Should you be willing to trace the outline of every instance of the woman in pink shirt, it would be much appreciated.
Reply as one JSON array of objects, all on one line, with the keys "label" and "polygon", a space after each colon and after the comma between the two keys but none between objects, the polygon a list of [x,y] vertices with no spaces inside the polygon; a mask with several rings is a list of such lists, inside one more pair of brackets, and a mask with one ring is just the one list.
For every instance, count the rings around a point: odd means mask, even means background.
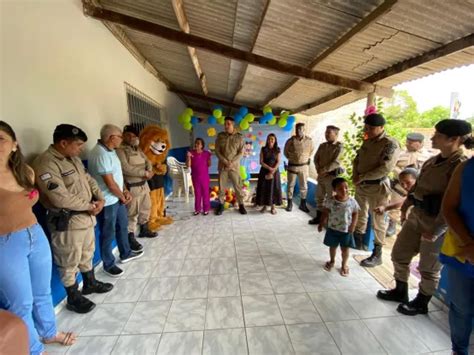
[{"label": "woman in pink shirt", "polygon": [[191,168],[192,181],[194,189],[195,199],[195,208],[194,215],[198,215],[201,211],[204,215],[208,215],[210,208],[209,187],[210,179],[208,170],[211,164],[211,153],[204,149],[205,144],[203,138],[196,138],[195,141],[193,150],[188,151],[186,165]]}]

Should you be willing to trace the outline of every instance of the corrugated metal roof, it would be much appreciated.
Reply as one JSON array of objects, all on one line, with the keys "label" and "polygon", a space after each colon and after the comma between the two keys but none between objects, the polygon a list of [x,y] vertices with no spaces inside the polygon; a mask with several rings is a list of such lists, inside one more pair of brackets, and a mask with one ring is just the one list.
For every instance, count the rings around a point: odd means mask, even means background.
[{"label": "corrugated metal roof", "polygon": [[[244,50],[285,62],[302,66],[307,66],[359,22],[385,1],[377,0],[271,0],[262,21],[267,0],[183,0],[186,14],[193,34]],[[399,0],[391,9],[316,65],[315,69],[359,80],[406,60],[415,57],[470,34],[474,32],[474,0]],[[294,109],[321,99],[340,89],[320,82],[300,79],[285,91],[293,76],[277,73],[197,49],[197,56],[207,80],[209,95],[253,106],[261,105],[279,93],[272,105],[284,108]],[[198,93],[203,93],[185,46],[126,29],[126,33],[143,55],[173,86]],[[105,8],[180,30],[170,0],[100,0],[101,5]],[[380,81],[382,85],[391,86],[449,68],[474,62],[474,50],[472,47],[445,57],[437,59]],[[352,92],[308,111],[312,114],[333,108],[366,95]],[[243,74],[242,89],[238,88]]]}]

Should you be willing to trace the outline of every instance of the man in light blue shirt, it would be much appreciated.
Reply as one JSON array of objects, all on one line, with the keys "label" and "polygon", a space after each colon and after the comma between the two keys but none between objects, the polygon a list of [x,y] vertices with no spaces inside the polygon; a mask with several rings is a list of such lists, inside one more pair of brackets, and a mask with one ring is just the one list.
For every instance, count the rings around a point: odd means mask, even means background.
[{"label": "man in light blue shirt", "polygon": [[115,263],[115,258],[112,252],[112,242],[115,236],[120,254],[121,263],[124,263],[143,256],[143,247],[138,243],[131,248],[128,238],[128,216],[126,205],[131,202],[132,196],[124,187],[123,175],[120,161],[115,151],[120,145],[122,141],[122,133],[121,129],[113,125],[107,124],[102,127],[100,134],[101,138],[89,154],[89,172],[96,180],[105,197],[105,205],[103,210],[97,217],[100,230],[100,245],[101,255],[105,272],[114,277],[118,277],[123,274],[123,270],[118,267]]}]

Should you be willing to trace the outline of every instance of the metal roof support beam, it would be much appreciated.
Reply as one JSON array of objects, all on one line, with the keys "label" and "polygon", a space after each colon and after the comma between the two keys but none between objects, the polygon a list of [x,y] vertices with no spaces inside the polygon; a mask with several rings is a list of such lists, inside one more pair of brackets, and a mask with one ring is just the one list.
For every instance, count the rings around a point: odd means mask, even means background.
[{"label": "metal roof support beam", "polygon": [[[242,105],[222,99],[206,96],[192,92],[187,91],[173,88],[171,88],[170,91],[183,96],[205,101],[210,102],[211,102],[232,108],[239,109]],[[258,109],[253,107],[248,107],[249,112],[256,114],[261,114],[261,110]]]},{"label": "metal roof support beam", "polygon": [[84,4],[84,11],[85,15],[101,20],[123,25],[136,30],[189,46],[205,50],[233,59],[245,62],[249,64],[285,74],[307,79],[319,81],[328,84],[357,91],[370,92],[374,91],[374,86],[373,84],[336,75],[320,71],[316,71],[303,67],[286,63],[244,51],[210,40],[197,36],[174,30],[161,25],[122,14],[116,12],[103,9],[88,4]]},{"label": "metal roof support beam", "polygon": [[[380,17],[390,10],[397,1],[398,0],[386,0],[379,6],[373,10],[370,14],[365,17],[335,42],[332,46],[328,48],[316,58],[312,61],[308,68],[314,68],[318,64],[345,44],[352,38],[357,34],[364,30]],[[282,95],[294,85],[300,79],[295,78],[288,84],[278,93],[274,95],[269,99],[268,99],[266,104],[269,104]]]},{"label": "metal roof support beam", "polygon": [[[194,68],[202,89],[204,95],[208,95],[207,80],[205,75],[202,70],[196,52],[196,48],[188,46],[187,49],[191,60],[193,64]],[[180,27],[183,32],[189,34],[190,32],[190,28],[188,20],[184,10],[184,5],[182,0],[172,0],[172,5]]]},{"label": "metal roof support beam", "polygon": [[[364,81],[374,83],[407,70],[411,69],[426,63],[462,50],[469,47],[474,46],[474,32],[472,34],[454,41],[418,56],[398,63],[386,69],[380,71],[364,79]],[[350,92],[350,90],[339,90],[311,103],[303,105],[293,112],[297,113],[308,110],[332,100]],[[377,89],[375,91],[377,94]]]}]

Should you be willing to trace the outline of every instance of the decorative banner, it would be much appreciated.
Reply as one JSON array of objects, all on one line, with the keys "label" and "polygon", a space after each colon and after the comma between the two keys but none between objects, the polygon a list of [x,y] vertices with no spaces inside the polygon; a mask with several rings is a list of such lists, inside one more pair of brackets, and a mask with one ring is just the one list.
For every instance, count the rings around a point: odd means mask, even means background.
[{"label": "decorative banner", "polygon": [[209,137],[213,137],[216,136],[216,129],[213,127],[212,127],[208,129],[207,132],[207,133]]}]

